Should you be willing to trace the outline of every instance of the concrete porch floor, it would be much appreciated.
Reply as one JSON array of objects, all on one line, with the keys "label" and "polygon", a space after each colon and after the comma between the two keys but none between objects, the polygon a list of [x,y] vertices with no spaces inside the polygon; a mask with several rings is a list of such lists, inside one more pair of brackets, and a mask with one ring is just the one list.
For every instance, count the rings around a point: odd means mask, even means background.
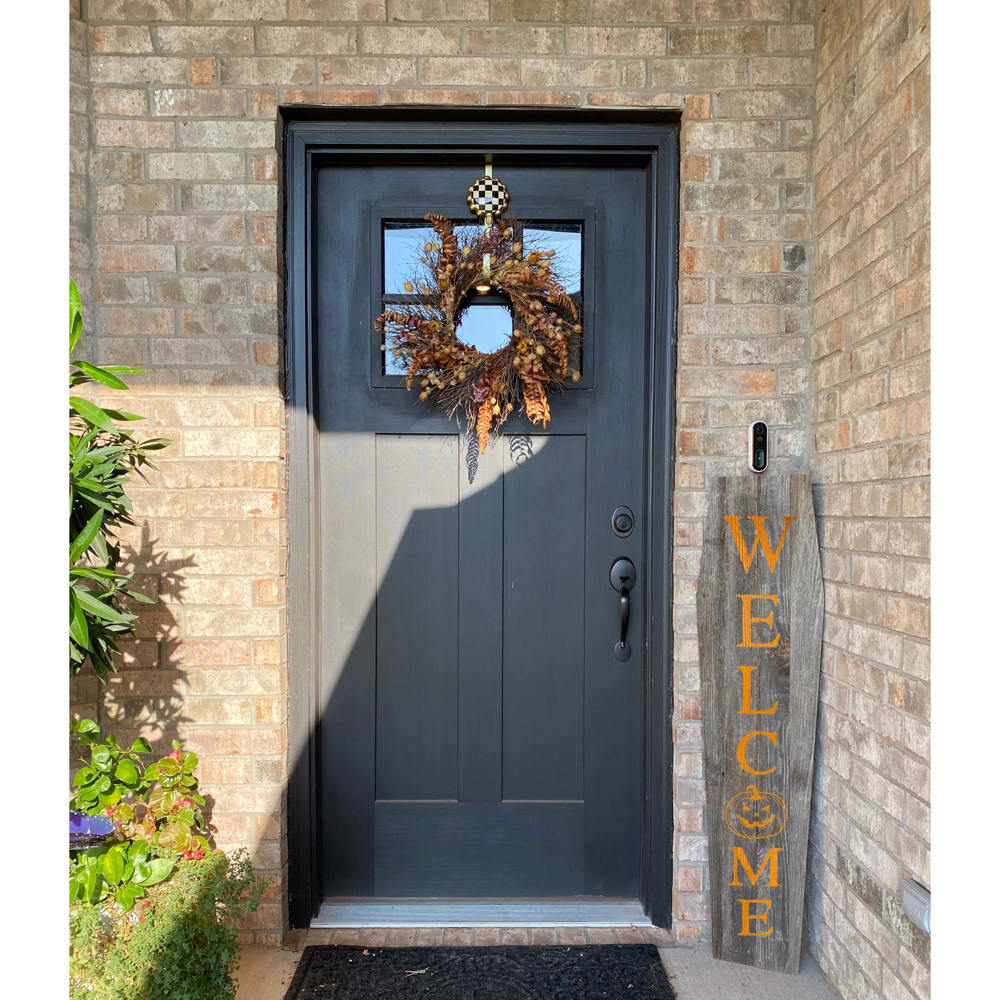
[{"label": "concrete porch floor", "polygon": [[[280,949],[244,946],[237,977],[237,1000],[282,1000],[305,944],[358,944],[376,947],[436,945],[545,944],[621,943],[656,942],[656,929],[567,928],[425,929],[378,929],[299,932],[291,941],[292,948]],[[768,972],[712,959],[710,944],[702,943],[688,947],[660,944],[659,951],[678,1000],[838,1000],[810,955],[804,955],[799,976]]]}]

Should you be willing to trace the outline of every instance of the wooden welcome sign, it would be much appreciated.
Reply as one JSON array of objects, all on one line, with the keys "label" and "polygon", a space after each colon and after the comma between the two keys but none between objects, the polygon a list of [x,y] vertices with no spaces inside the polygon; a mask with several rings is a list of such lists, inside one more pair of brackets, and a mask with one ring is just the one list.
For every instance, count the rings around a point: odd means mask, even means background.
[{"label": "wooden welcome sign", "polygon": [[808,476],[748,475],[716,479],[710,499],[697,600],[703,710],[713,951],[714,957],[776,971],[799,972],[823,617],[823,587],[813,506]]}]

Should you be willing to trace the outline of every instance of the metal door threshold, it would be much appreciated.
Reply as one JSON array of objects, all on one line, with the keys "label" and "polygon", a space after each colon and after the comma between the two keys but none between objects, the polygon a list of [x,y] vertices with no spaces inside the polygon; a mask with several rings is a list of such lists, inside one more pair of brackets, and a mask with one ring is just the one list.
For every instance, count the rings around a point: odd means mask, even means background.
[{"label": "metal door threshold", "polygon": [[601,897],[558,900],[404,899],[331,899],[324,902],[311,924],[311,928],[364,927],[603,927],[650,926],[650,921],[637,900],[611,899]]}]

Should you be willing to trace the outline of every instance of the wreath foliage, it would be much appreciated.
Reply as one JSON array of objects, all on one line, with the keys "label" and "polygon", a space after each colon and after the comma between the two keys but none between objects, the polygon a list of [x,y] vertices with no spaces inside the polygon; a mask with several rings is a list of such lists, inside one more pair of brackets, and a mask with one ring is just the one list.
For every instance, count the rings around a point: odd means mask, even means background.
[{"label": "wreath foliage", "polygon": [[[436,240],[426,243],[418,259],[418,273],[403,285],[408,293],[419,294],[421,299],[388,308],[377,317],[376,329],[385,333],[387,348],[405,368],[408,390],[419,379],[420,399],[434,399],[451,416],[464,409],[470,435],[475,431],[480,455],[511,412],[520,405],[531,423],[546,426],[550,417],[548,391],[580,376],[569,370],[570,346],[581,330],[575,303],[559,280],[552,250],[526,248],[518,237],[513,219],[497,219],[494,225],[461,242],[449,218],[429,212],[425,217],[434,229]],[[485,254],[490,256],[490,285],[508,298],[514,322],[510,342],[492,353],[483,353],[459,339],[457,331],[462,317],[483,278]]]}]

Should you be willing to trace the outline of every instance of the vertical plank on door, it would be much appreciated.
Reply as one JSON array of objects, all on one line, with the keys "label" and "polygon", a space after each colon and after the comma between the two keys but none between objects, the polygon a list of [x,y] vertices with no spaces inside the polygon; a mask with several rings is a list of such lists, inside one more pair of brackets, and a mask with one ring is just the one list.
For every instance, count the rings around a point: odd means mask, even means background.
[{"label": "vertical plank on door", "polygon": [[376,720],[376,799],[456,799],[458,644],[458,524],[457,435],[380,435],[376,439],[376,526],[379,587],[376,602],[377,655]]},{"label": "vertical plank on door", "polygon": [[501,795],[502,645],[503,558],[501,526],[503,522],[503,441],[492,441],[484,454],[478,456],[478,464],[470,483],[467,436],[462,437],[458,456],[459,474],[459,668],[458,797],[460,801],[500,802]]},{"label": "vertical plank on door", "polygon": [[532,435],[533,455],[519,466],[507,447],[504,456],[503,749],[503,799],[583,800],[583,729],[585,510],[586,438],[582,435]]}]

